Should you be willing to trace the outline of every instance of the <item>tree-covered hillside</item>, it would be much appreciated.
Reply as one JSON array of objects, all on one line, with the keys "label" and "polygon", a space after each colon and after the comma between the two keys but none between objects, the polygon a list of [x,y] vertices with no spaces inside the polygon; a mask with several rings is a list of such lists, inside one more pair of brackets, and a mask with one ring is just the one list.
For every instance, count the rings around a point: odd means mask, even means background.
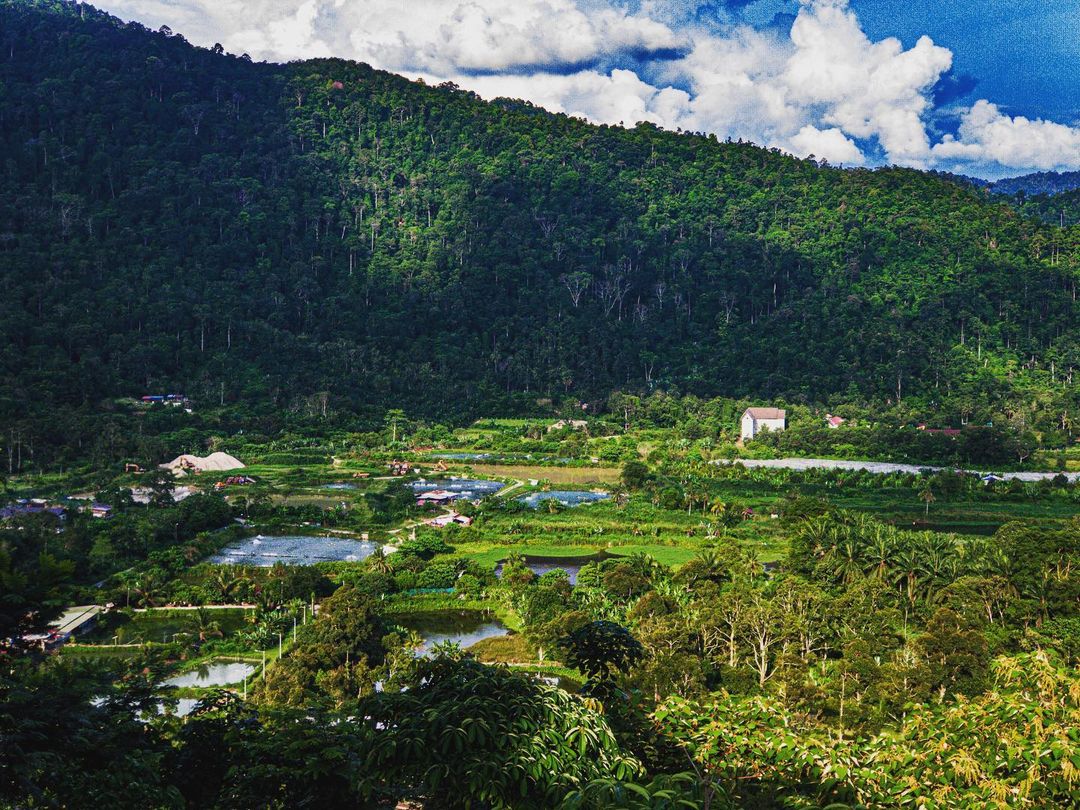
[{"label": "tree-covered hillside", "polygon": [[1075,234],[1075,226],[1080,226],[1080,189],[1056,194],[1025,196],[1018,197],[1015,202],[1023,212],[1041,219],[1052,225],[1057,225],[1061,228],[1068,228],[1072,225]]},{"label": "tree-covered hillside", "polygon": [[1057,172],[1051,171],[1034,173],[1017,177],[1007,178],[988,184],[993,193],[1008,195],[1052,195],[1064,193],[1080,188],[1080,172]]},{"label": "tree-covered hillside", "polygon": [[596,400],[615,388],[821,400],[832,395],[879,401],[914,398],[958,415],[964,402],[1001,409],[1076,410],[1071,370],[1080,363],[1075,296],[1079,233],[1035,223],[976,190],[912,170],[841,171],[757,148],[643,125],[630,129],[594,126],[514,101],[487,102],[451,86],[430,87],[339,59],[272,65],[193,47],[178,35],[120,22],[89,7],[51,0],[1,0],[0,5],[0,284],[0,414],[9,419],[30,417],[42,408],[89,409],[111,397],[177,389],[203,402],[288,406],[314,398],[344,411],[391,404],[445,416],[507,407],[517,397],[570,394]]}]

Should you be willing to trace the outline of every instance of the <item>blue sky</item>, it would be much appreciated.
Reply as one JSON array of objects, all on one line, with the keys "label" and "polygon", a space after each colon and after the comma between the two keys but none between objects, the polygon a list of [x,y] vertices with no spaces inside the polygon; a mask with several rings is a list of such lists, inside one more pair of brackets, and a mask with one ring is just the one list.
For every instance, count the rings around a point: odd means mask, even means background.
[{"label": "blue sky", "polygon": [[893,164],[956,171],[993,178],[1041,170],[1080,170],[1080,0],[718,0],[102,0],[104,9],[154,27],[166,24],[198,44],[222,43],[229,51],[277,61],[335,55],[428,81],[452,80],[487,97],[512,96],[597,122],[633,124],[644,119],[672,129],[715,133],[845,165]]},{"label": "blue sky", "polygon": [[977,91],[1011,113],[1080,123],[1080,0],[978,0],[935,2],[924,0],[856,0],[851,4],[871,37],[897,36],[909,44],[925,33],[954,52],[954,71],[971,76],[978,80]]}]

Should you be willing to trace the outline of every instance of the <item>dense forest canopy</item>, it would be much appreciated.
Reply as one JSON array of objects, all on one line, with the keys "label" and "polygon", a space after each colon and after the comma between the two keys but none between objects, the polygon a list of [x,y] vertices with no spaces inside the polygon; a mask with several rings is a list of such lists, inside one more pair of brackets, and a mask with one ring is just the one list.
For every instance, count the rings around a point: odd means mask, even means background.
[{"label": "dense forest canopy", "polygon": [[0,414],[9,420],[92,410],[117,396],[179,390],[204,404],[280,408],[314,400],[344,411],[378,413],[390,405],[441,418],[478,414],[554,394],[596,400],[616,389],[822,401],[830,396],[885,403],[915,398],[959,419],[1038,407],[1056,416],[1076,411],[1078,229],[1044,225],[972,186],[907,169],[839,170],[753,146],[643,126],[597,127],[516,101],[485,102],[452,86],[431,87],[350,62],[324,59],[277,66],[191,46],[180,35],[123,23],[84,4],[6,0],[0,4],[0,131],[4,191],[0,198]]}]

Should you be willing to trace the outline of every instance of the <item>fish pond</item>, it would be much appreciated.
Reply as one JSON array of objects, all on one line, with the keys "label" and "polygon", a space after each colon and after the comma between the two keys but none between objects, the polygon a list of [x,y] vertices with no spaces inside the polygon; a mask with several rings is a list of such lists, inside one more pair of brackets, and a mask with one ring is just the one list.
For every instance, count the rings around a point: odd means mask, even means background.
[{"label": "fish pond", "polygon": [[257,670],[254,664],[244,661],[222,659],[208,662],[190,670],[168,678],[162,683],[166,686],[181,687],[212,687],[225,686],[242,682]]},{"label": "fish pond", "polygon": [[397,623],[406,628],[417,632],[423,639],[423,643],[416,654],[420,656],[427,655],[435,645],[447,642],[457,643],[463,650],[484,639],[507,635],[508,629],[499,621],[483,611],[467,610],[441,610],[406,614],[393,618]]},{"label": "fish pond", "polygon": [[487,459],[491,457],[491,453],[471,452],[445,452],[429,454],[431,458],[450,460],[476,460]]},{"label": "fish pond", "polygon": [[410,483],[413,490],[418,494],[435,490],[442,490],[453,493],[463,498],[481,498],[496,493],[506,485],[498,481],[479,479],[456,478],[430,480],[422,479]]},{"label": "fish pond", "polygon": [[536,492],[517,498],[518,501],[527,505],[531,508],[537,508],[542,506],[545,500],[554,500],[566,507],[573,507],[581,505],[610,499],[610,494],[606,492],[599,492],[580,490],[553,490]]},{"label": "fish pond", "polygon": [[193,711],[199,702],[200,698],[176,698],[175,708],[171,712],[167,711],[165,703],[158,703],[157,708],[158,714],[163,714],[170,713],[178,717],[185,717]]},{"label": "fish pond", "polygon": [[281,536],[267,536],[259,535],[230,544],[208,559],[209,563],[261,566],[265,567],[280,563],[292,565],[311,565],[319,562],[360,561],[372,555],[377,547],[377,543],[338,537],[293,535]]},{"label": "fish pond", "polygon": [[[578,574],[584,565],[606,559],[611,556],[604,551],[589,555],[552,557],[525,555],[524,559],[527,567],[535,574],[539,576],[554,570],[561,570],[567,573],[570,584],[576,584]],[[495,570],[496,576],[502,576],[503,562],[496,564]]]}]

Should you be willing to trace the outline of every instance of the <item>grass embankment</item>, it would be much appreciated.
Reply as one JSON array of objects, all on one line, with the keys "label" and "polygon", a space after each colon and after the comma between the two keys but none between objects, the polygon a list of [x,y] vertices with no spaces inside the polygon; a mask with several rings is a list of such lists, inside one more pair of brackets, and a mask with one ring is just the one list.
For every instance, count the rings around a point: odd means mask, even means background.
[{"label": "grass embankment", "polygon": [[491,614],[511,631],[520,632],[522,628],[522,623],[519,617],[505,605],[497,601],[478,598],[465,598],[453,593],[421,593],[417,594],[397,594],[385,597],[382,601],[381,613],[392,621],[397,617],[428,613],[472,611]]},{"label": "grass embankment", "polygon": [[665,565],[680,566],[708,545],[721,545],[736,541],[755,551],[763,562],[779,559],[786,549],[786,534],[777,521],[769,519],[767,512],[726,531],[709,526],[714,519],[697,511],[689,515],[685,510],[660,509],[641,497],[634,497],[625,507],[609,501],[549,512],[543,508],[521,512],[488,511],[473,527],[454,533],[449,542],[455,546],[459,555],[486,565],[494,565],[514,552],[537,557],[586,557],[602,552],[618,557],[641,552],[649,554]]},{"label": "grass embankment", "polygon": [[196,610],[157,609],[145,611],[115,611],[102,616],[97,627],[81,640],[88,644],[110,644],[116,636],[116,641],[121,644],[156,642],[166,643],[175,635],[198,635],[201,630],[213,637],[230,637],[246,625],[253,610],[242,608],[210,608],[203,614],[214,627],[204,622],[201,627]]},{"label": "grass embankment", "polygon": [[988,495],[981,497],[936,493],[928,513],[919,489],[910,487],[868,488],[864,486],[843,485],[838,482],[824,484],[797,482],[779,483],[763,475],[760,480],[725,480],[713,483],[716,497],[728,500],[736,500],[752,507],[759,516],[766,516],[778,507],[786,495],[796,492],[803,496],[825,500],[835,508],[872,513],[878,519],[906,529],[990,535],[1005,523],[1016,520],[1031,521],[1048,521],[1068,519],[1080,512],[1080,505],[1063,498],[1012,496]]}]

